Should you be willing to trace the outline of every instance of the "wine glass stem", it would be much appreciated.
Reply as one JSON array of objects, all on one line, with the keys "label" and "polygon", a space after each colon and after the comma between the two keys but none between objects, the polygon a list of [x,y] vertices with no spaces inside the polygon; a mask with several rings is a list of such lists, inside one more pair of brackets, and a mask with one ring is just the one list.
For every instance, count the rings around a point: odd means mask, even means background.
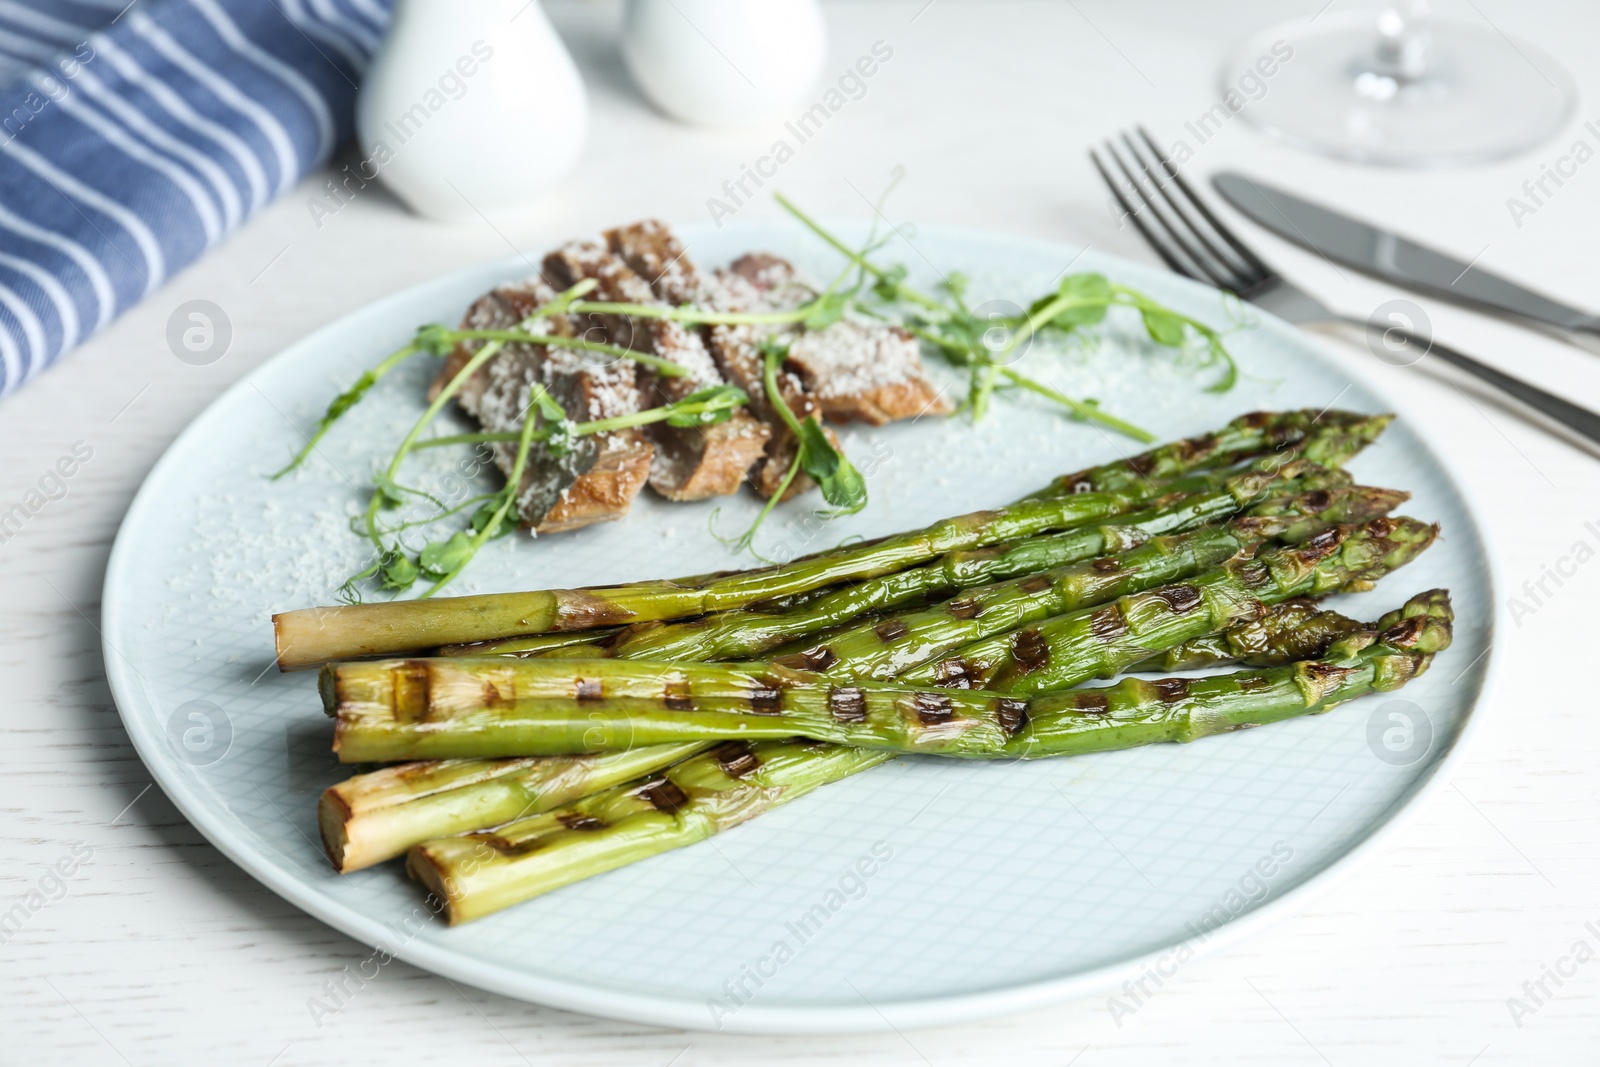
[{"label": "wine glass stem", "polygon": [[1378,16],[1377,62],[1374,73],[1404,81],[1416,81],[1428,74],[1430,38],[1428,29],[1429,7],[1427,0],[1407,0],[1386,6]]}]

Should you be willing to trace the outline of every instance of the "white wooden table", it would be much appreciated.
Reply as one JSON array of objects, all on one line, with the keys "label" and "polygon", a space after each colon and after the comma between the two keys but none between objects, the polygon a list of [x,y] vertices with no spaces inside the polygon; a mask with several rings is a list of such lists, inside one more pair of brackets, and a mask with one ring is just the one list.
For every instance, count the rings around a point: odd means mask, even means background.
[{"label": "white wooden table", "polygon": [[[327,175],[312,178],[99,337],[0,407],[0,511],[23,498],[63,455],[93,450],[55,498],[0,547],[0,813],[0,913],[25,902],[26,923],[0,947],[0,1063],[324,1065],[356,1061],[677,1065],[770,1062],[1113,1064],[1591,1064],[1600,1045],[1600,962],[1571,963],[1577,942],[1600,951],[1600,717],[1595,689],[1577,676],[1596,660],[1592,606],[1600,590],[1600,465],[1479,397],[1352,350],[1458,460],[1498,545],[1506,589],[1536,608],[1503,626],[1503,686],[1455,779],[1423,806],[1377,860],[1271,931],[1190,964],[1133,1017],[1114,1021],[1103,996],[962,1028],[869,1036],[769,1039],[658,1031],[544,1009],[459,987],[396,961],[319,1029],[306,1006],[326,980],[370,951],[298,912],[221,857],[166,801],[129,745],[104,682],[96,617],[107,551],[132,494],[173,436],[226,386],[305,333],[378,296],[460,265],[647,215],[701,220],[724,182],[768,149],[771,132],[716,133],[676,127],[647,109],[630,86],[615,47],[616,6],[583,3],[553,9],[592,87],[595,132],[581,165],[531,217],[514,226],[451,229],[413,219],[378,188],[317,223],[308,205]],[[1083,152],[1092,140],[1140,120],[1168,139],[1212,105],[1217,64],[1234,40],[1290,14],[1309,18],[1323,2],[889,0],[831,5],[832,66],[841,70],[881,38],[894,57],[781,171],[780,185],[820,213],[859,214],[899,164],[908,172],[891,206],[897,218],[995,228],[1147,257],[1135,235],[1115,223]],[[1441,0],[1437,7],[1541,44],[1580,79],[1586,98],[1578,120],[1554,142],[1508,164],[1442,173],[1402,173],[1337,165],[1273,145],[1235,121],[1198,149],[1191,172],[1235,166],[1346,205],[1589,307],[1600,303],[1600,163],[1588,163],[1519,227],[1505,202],[1580,138],[1599,149],[1600,75],[1592,60],[1600,10],[1584,0]],[[1427,305],[1440,337],[1599,408],[1600,360],[1462,311]],[[164,338],[169,313],[193,297],[217,302],[233,322],[233,346],[222,361],[200,368],[175,359]],[[1329,300],[1363,314],[1394,293],[1261,237],[1274,259]],[[1535,606],[1521,587],[1556,566],[1570,573]],[[1516,1019],[1507,1002],[1543,980],[1550,996]],[[774,213],[759,199],[740,216]]]}]

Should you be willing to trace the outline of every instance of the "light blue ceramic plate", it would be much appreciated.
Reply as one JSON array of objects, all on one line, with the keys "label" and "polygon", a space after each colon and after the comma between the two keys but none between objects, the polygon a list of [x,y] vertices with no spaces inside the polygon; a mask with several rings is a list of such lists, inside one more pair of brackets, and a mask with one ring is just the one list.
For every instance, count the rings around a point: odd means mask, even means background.
[{"label": "light blue ceramic plate", "polygon": [[[111,557],[103,604],[107,671],[128,732],[160,785],[216,846],[278,893],[347,934],[424,968],[485,989],[574,1010],[671,1026],[769,1032],[815,1032],[929,1025],[1014,1011],[1107,987],[1148,967],[1163,973],[1291,908],[1364,856],[1456,753],[1489,677],[1493,603],[1490,554],[1461,490],[1404,418],[1352,466],[1362,480],[1411,490],[1410,514],[1443,523],[1444,539],[1420,561],[1343,607],[1370,620],[1426,587],[1449,586],[1458,609],[1457,641],[1431,673],[1405,690],[1311,718],[1196,743],[1021,765],[985,765],[907,758],[831,787],[707,843],[605,875],[455,930],[434,921],[396,864],[344,877],[332,873],[316,842],[315,798],[340,776],[311,676],[272,670],[271,613],[331,601],[339,583],[362,564],[363,543],[345,528],[374,465],[421,410],[425,363],[392,376],[332,434],[308,469],[277,483],[268,480],[335,392],[425,321],[453,322],[480,291],[530,269],[516,256],[433,281],[358,311],[287,350],[219,398],[169,449],[131,506]],[[1006,395],[983,423],[941,419],[842,434],[870,482],[871,504],[861,515],[814,529],[801,505],[779,511],[762,544],[789,555],[1009,501],[1062,473],[1133,450],[1131,442],[1068,420],[1025,395]],[[1029,367],[1170,439],[1206,430],[1252,408],[1393,409],[1361,379],[1362,352],[1321,348],[1295,329],[1269,319],[1230,336],[1243,376],[1230,394],[1204,393],[1207,375],[1140,340],[1137,322],[1113,322],[1098,344],[1027,354]],[[644,494],[626,521],[535,541],[519,534],[487,549],[458,592],[566,586],[702,572],[740,564],[707,530],[714,505],[669,505]],[[1228,322],[1220,294],[1143,266],[1057,244],[932,228],[882,253],[931,286],[937,269],[971,274],[973,298],[1030,299],[1066,270],[1100,270],[1209,322]],[[693,257],[709,266],[756,248],[787,254],[822,279],[835,273],[838,257],[791,224],[773,222],[684,229]],[[451,492],[457,458],[437,449],[412,477]],[[740,530],[758,510],[754,498],[723,501],[718,530]]]}]

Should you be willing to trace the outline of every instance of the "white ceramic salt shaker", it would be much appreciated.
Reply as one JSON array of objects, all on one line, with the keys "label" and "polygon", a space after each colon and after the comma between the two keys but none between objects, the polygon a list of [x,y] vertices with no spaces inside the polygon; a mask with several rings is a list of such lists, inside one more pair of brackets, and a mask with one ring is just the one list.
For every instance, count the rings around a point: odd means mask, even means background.
[{"label": "white ceramic salt shaker", "polygon": [[449,222],[472,222],[524,211],[575,164],[587,131],[588,100],[576,66],[538,3],[527,0],[396,0],[389,32],[362,85],[357,103],[357,131],[363,151],[361,177],[377,176],[418,214]]},{"label": "white ceramic salt shaker", "polygon": [[742,125],[773,117],[800,101],[819,78],[826,55],[826,26],[817,0],[628,0],[624,17],[622,51],[632,75],[647,97],[669,115],[690,123],[717,126]]}]

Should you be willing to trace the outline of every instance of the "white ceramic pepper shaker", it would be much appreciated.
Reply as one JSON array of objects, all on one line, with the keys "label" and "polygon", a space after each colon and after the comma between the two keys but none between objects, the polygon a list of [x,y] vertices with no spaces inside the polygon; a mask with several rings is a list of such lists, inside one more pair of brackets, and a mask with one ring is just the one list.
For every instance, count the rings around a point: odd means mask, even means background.
[{"label": "white ceramic pepper shaker", "polygon": [[742,125],[774,117],[801,100],[819,78],[826,56],[826,28],[817,0],[628,0],[624,15],[623,54],[632,75],[646,96],[669,115],[690,123],[715,126]]},{"label": "white ceramic pepper shaker", "polygon": [[587,96],[573,61],[538,3],[527,0],[395,0],[390,30],[361,87],[357,107],[357,131],[363,151],[362,176],[377,175],[418,214],[445,221],[472,222],[523,211],[576,163],[587,129]]}]

